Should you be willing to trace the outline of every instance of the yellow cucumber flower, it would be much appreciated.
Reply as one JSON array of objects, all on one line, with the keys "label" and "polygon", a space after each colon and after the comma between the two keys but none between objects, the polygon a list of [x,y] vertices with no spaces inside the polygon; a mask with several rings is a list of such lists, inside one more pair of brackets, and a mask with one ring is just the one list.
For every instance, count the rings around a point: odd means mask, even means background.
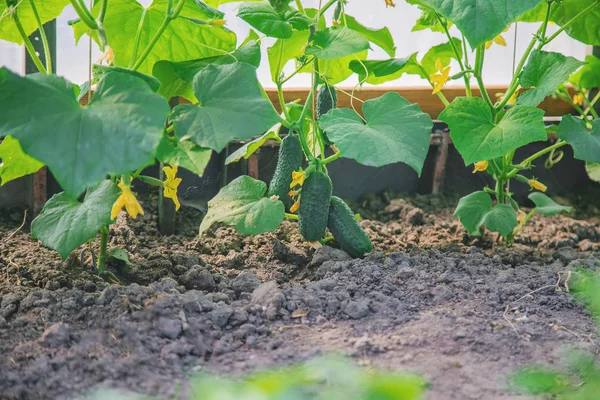
[{"label": "yellow cucumber flower", "polygon": [[474,167],[473,174],[474,174],[478,172],[483,172],[487,170],[489,163],[488,165],[488,161],[482,161],[474,163]]},{"label": "yellow cucumber flower", "polygon": [[534,179],[530,179],[532,180],[528,180],[528,183],[532,188],[542,192],[546,192],[547,188],[547,186],[538,181]]},{"label": "yellow cucumber flower", "polygon": [[299,209],[300,204],[299,201],[297,201],[291,206],[290,211],[290,212],[294,213],[295,212]]},{"label": "yellow cucumber flower", "polygon": [[279,196],[277,195],[273,195],[268,199],[273,200],[275,200],[273,201],[279,200]]},{"label": "yellow cucumber flower", "polygon": [[180,209],[180,203],[177,194],[177,189],[182,180],[181,178],[176,177],[178,166],[164,166],[162,169],[166,176],[166,180],[164,181],[163,192],[164,197],[171,198],[175,204],[176,211]]},{"label": "yellow cucumber flower", "polygon": [[582,106],[584,101],[584,96],[582,93],[578,93],[573,96],[573,103],[579,106]]},{"label": "yellow cucumber flower", "polygon": [[339,149],[336,147],[338,146],[332,145],[330,146],[332,150],[335,154],[339,153]]},{"label": "yellow cucumber flower", "polygon": [[292,181],[290,185],[290,189],[298,185],[302,186],[305,179],[305,175],[304,171],[300,170],[298,171],[293,171],[292,174]]},{"label": "yellow cucumber flower", "polygon": [[446,83],[450,80],[450,65],[444,67],[440,59],[438,58],[435,63],[435,67],[438,72],[430,75],[430,80],[434,87],[432,94],[435,94],[441,91]]},{"label": "yellow cucumber flower", "polygon": [[293,197],[297,196],[299,193],[299,192],[295,190],[291,190],[288,192],[288,196]]},{"label": "yellow cucumber flower", "polygon": [[109,46],[108,47],[107,45],[105,53],[95,62],[98,64],[102,63],[102,61],[106,61],[106,66],[110,66],[113,64],[115,56],[113,49]]},{"label": "yellow cucumber flower", "polygon": [[386,7],[396,7],[396,5],[393,0],[385,0]]},{"label": "yellow cucumber flower", "polygon": [[111,215],[111,219],[115,219],[124,206],[129,215],[134,219],[136,219],[137,215],[144,215],[144,212],[142,208],[137,199],[131,190],[131,185],[125,185],[122,181],[117,185],[121,189],[121,193],[112,208]]},{"label": "yellow cucumber flower", "polygon": [[[499,34],[492,40],[486,42],[485,44],[485,48],[488,49],[495,43],[501,46],[505,47],[507,46],[506,42],[504,38],[501,34]],[[503,32],[507,32],[509,30],[510,26],[509,24],[509,26],[505,28]]]}]

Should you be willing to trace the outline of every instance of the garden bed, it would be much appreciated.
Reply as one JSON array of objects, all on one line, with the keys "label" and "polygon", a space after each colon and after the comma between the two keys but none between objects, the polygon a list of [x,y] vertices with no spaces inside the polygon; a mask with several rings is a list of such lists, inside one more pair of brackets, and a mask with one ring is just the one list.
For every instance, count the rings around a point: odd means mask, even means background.
[{"label": "garden bed", "polygon": [[[507,389],[506,377],[518,367],[533,363],[560,364],[565,351],[574,346],[597,352],[595,326],[589,315],[565,289],[567,272],[581,267],[600,268],[600,214],[595,203],[577,204],[580,214],[552,217],[537,216],[523,231],[511,249],[495,243],[495,234],[478,239],[467,236],[451,211],[456,199],[423,196],[408,198],[382,195],[370,197],[354,207],[364,217],[362,222],[377,250],[363,260],[350,260],[346,254],[332,248],[310,249],[291,222],[286,222],[274,233],[251,237],[241,236],[229,227],[214,227],[202,238],[195,237],[202,214],[189,208],[178,215],[178,236],[157,235],[154,201],[143,202],[146,215],[133,222],[121,215],[111,231],[110,245],[127,249],[133,266],[112,260],[108,267],[122,282],[111,286],[80,264],[78,253],[63,262],[55,252],[30,239],[26,227],[14,234],[24,215],[18,210],[2,214],[0,228],[0,399],[69,399],[99,387],[115,387],[167,397],[174,394],[178,383],[195,371],[241,374],[261,368],[285,365],[331,351],[341,351],[363,365],[422,373],[431,383],[429,399],[505,399],[520,398]],[[181,398],[187,398],[188,388],[183,384]]]}]

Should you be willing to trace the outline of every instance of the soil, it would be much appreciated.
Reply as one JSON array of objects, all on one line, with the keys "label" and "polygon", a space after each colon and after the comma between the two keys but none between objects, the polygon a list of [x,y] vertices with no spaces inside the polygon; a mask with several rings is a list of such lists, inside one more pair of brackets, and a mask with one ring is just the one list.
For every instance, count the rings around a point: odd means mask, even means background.
[{"label": "soil", "polygon": [[350,259],[345,252],[331,247],[312,249],[300,237],[293,222],[286,222],[275,232],[254,237],[240,236],[231,228],[216,225],[202,239],[196,236],[202,213],[190,209],[178,214],[178,236],[162,236],[156,231],[155,201],[144,202],[145,216],[133,222],[122,214],[110,233],[111,247],[125,248],[130,255],[132,266],[113,259],[108,266],[121,282],[110,284],[92,273],[91,265],[81,265],[77,251],[64,262],[57,254],[31,239],[25,227],[15,233],[24,215],[18,210],[3,212],[0,221],[0,399],[71,399],[99,388],[118,388],[170,398],[182,381],[181,398],[190,398],[184,378],[198,370],[240,375],[254,370],[299,362],[330,351],[342,352],[363,365],[422,373],[431,383],[428,399],[522,399],[507,388],[507,376],[519,367],[533,363],[561,365],[565,352],[574,347],[597,353],[598,336],[591,315],[567,292],[568,272],[580,268],[600,269],[600,212],[591,204],[586,215],[546,217],[536,216],[510,249],[497,243],[495,235],[486,234],[481,238],[469,237],[452,215],[453,198],[419,196],[406,198],[388,195],[371,196],[356,206],[376,250],[364,259]]}]

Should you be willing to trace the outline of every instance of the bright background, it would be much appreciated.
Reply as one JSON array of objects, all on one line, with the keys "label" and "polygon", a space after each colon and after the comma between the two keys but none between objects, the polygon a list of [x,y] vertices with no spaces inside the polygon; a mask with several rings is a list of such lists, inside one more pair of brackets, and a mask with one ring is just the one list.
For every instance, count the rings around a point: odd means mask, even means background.
[{"label": "bright background", "polygon": [[[445,35],[428,31],[410,32],[420,13],[419,9],[401,0],[397,0],[396,8],[386,8],[383,0],[352,0],[346,8],[348,14],[356,17],[363,25],[373,28],[389,27],[397,46],[396,57],[406,57],[415,52],[420,51],[422,55],[431,47],[448,41]],[[533,34],[537,31],[539,24],[519,23],[511,26],[510,30],[503,34],[508,46],[504,47],[495,45],[487,52],[484,68],[484,80],[487,85],[507,85],[512,78],[513,58],[516,37],[517,62],[525,50]],[[86,35],[77,46],[74,41],[72,29],[67,25],[67,21],[77,18],[74,11],[69,5],[57,20],[57,73],[78,84],[85,82],[88,78],[89,54],[90,42]],[[544,49],[548,51],[556,51],[583,60],[586,54],[591,53],[591,48],[563,34]],[[18,73],[23,70],[24,58],[23,48],[0,40],[0,66],[7,66]],[[239,43],[248,35],[250,26],[236,16],[236,3],[225,4],[221,9],[226,13],[227,27],[237,33]],[[386,83],[384,87],[420,87],[428,85],[417,76],[404,75],[400,80]],[[265,87],[275,87],[271,80],[265,51],[258,73],[261,81]],[[288,82],[287,87],[310,87],[310,75],[301,73]],[[389,58],[382,50],[374,46],[369,59],[384,59]],[[92,48],[92,61],[97,60],[101,53],[94,42]],[[303,0],[304,7],[317,7],[320,0]],[[342,85],[351,86],[357,84],[357,78],[351,77]],[[262,42],[270,47],[274,43],[274,39],[267,38]],[[137,0],[145,6],[149,6],[152,0]],[[462,80],[453,81],[448,85],[461,86]],[[293,72],[294,68],[293,63],[285,68],[288,73]],[[454,27],[451,33],[459,37],[458,31]],[[550,26],[549,33],[553,32],[558,28]],[[458,70],[458,65],[454,65],[454,70]]]}]

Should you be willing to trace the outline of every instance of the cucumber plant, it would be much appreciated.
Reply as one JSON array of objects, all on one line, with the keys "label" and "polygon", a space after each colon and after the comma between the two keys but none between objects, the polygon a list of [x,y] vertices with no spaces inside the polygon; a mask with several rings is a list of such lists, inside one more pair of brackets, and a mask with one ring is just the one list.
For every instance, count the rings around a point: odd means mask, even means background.
[{"label": "cucumber plant", "polygon": [[[563,32],[586,44],[600,45],[600,0],[406,0],[421,9],[422,13],[413,30],[429,29],[447,37],[448,42],[431,48],[421,58],[415,53],[408,57],[360,62],[353,61],[350,66],[364,82],[377,83],[395,79],[405,73],[418,75],[429,82],[445,107],[439,118],[448,124],[454,145],[467,165],[474,165],[474,173],[488,173],[495,182],[494,187],[486,187],[461,199],[455,213],[470,234],[479,237],[483,226],[499,234],[510,244],[522,228],[535,214],[554,215],[571,209],[556,203],[545,194],[548,187],[533,176],[530,170],[539,159],[550,154],[550,166],[560,158],[559,149],[568,145],[572,147],[576,158],[589,162],[592,169],[600,162],[600,120],[593,106],[599,98],[588,99],[585,87],[598,84],[598,64],[595,57],[583,61],[544,49]],[[519,22],[541,22],[540,27],[521,56],[507,91],[497,100],[492,100],[482,76],[486,52],[491,46],[507,45],[502,35],[512,23]],[[539,106],[545,98],[552,95],[568,78],[579,93],[575,100],[564,90],[558,93],[572,101],[586,101],[587,108],[579,116],[565,115],[557,129],[558,141],[523,159],[515,158],[516,150],[530,143],[548,140],[547,131],[543,120],[544,112]],[[525,214],[511,192],[512,184],[528,186],[533,192],[529,197],[536,207],[530,212]],[[444,94],[444,85],[451,80],[464,80],[464,94],[450,102]],[[552,23],[559,27],[551,34],[548,26]],[[476,95],[471,84],[478,85],[480,95]],[[459,68],[452,72],[451,60]],[[451,28],[460,36],[452,37]]]}]

